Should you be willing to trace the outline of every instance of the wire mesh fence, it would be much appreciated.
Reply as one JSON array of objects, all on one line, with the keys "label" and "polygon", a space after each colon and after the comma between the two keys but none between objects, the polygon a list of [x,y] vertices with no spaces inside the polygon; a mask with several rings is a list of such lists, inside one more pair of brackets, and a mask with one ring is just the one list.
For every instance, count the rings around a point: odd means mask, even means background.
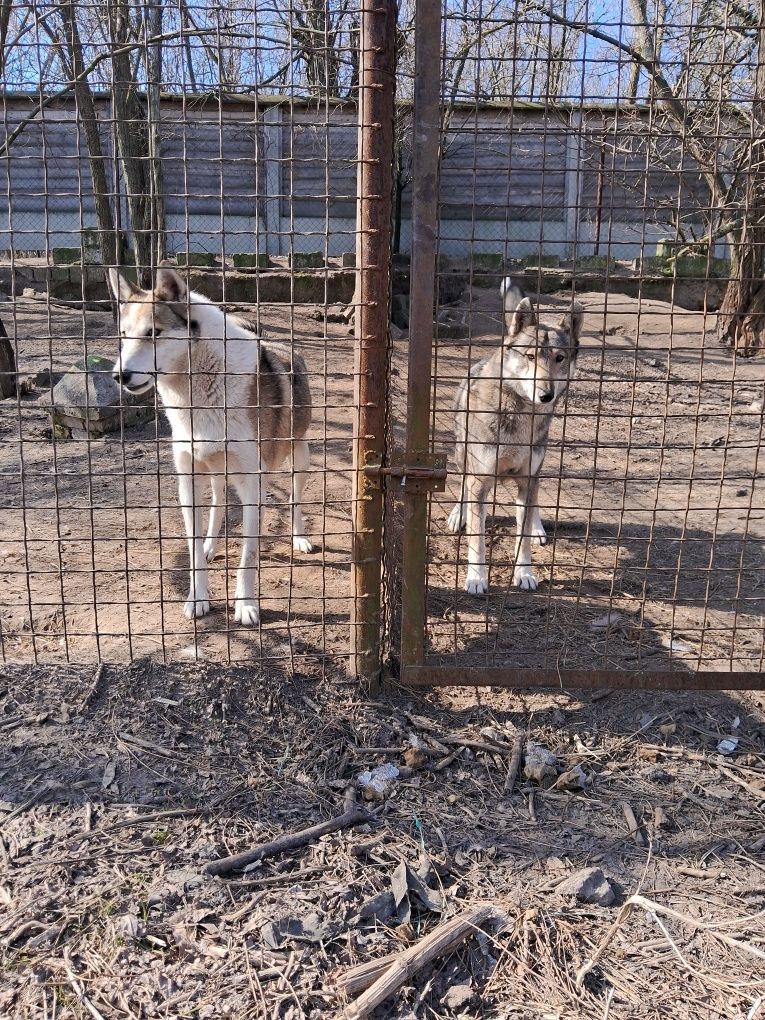
[{"label": "wire mesh fence", "polygon": [[[27,3],[6,11],[4,43],[2,286],[8,297],[0,313],[9,338],[8,395],[0,407],[2,551],[0,655],[4,661],[122,661],[142,656],[275,661],[290,666],[347,659],[354,389],[352,301],[355,285],[360,10],[355,6],[339,24],[320,26],[313,4],[196,6]],[[109,287],[108,267],[120,269]]]},{"label": "wire mesh fence", "polygon": [[[762,369],[762,302],[763,15],[727,2],[573,10],[489,0],[401,3],[384,36],[396,50],[396,75],[365,79],[363,20],[389,6],[295,0],[281,4],[30,3],[0,6],[4,84],[0,240],[7,393],[0,406],[1,656],[7,661],[87,661],[152,655],[295,662],[348,660],[350,616],[365,604],[395,655],[402,588],[422,593],[412,622],[425,641],[419,668],[565,671],[762,671]],[[435,319],[416,225],[422,138],[415,129],[427,89],[435,110],[436,207],[419,221],[435,233]],[[228,479],[219,545],[208,567],[194,510],[218,475]],[[386,149],[363,155],[364,96],[395,93],[392,131],[384,137],[370,105],[366,127]],[[151,391],[129,393],[131,342],[152,332]],[[304,496],[305,533],[295,537],[293,454],[305,438],[311,451]],[[215,456],[182,445],[200,406],[218,416]],[[481,499],[450,521],[484,425]],[[542,529],[531,503],[516,519],[515,486],[538,475]],[[433,60],[416,68],[415,21],[428,8]],[[284,440],[284,455],[241,469],[240,450]],[[358,203],[366,173],[368,201],[391,212],[387,225],[364,226]],[[354,570],[384,560],[381,597],[359,587]],[[386,492],[385,547],[377,548],[382,520],[360,527],[360,508],[381,508]],[[176,272],[147,306],[144,297],[166,257]],[[393,338],[376,320],[390,276]],[[449,457],[445,494],[426,495],[440,469],[432,457]],[[185,329],[184,367],[159,355]],[[120,308],[104,270],[112,265],[127,279]],[[467,381],[469,368],[495,357],[483,375],[495,388]],[[560,326],[576,300],[583,308],[582,330]],[[187,482],[192,493],[191,548],[181,507]],[[403,366],[419,341],[429,348],[407,378]],[[427,419],[427,442],[411,444],[412,419]],[[406,528],[417,531],[397,577],[399,547]],[[390,404],[386,428],[363,417]],[[260,611],[243,620],[243,586]],[[364,239],[388,244],[391,258],[379,259]],[[213,338],[216,359],[199,362],[199,351]],[[245,341],[262,336],[265,361]],[[516,540],[529,525],[532,550]],[[532,312],[516,312],[524,292]]]},{"label": "wire mesh fence", "polygon": [[[513,20],[513,38],[502,5],[484,4],[442,18],[441,105],[430,113],[438,155],[437,298],[432,343],[429,449],[450,454],[446,492],[429,498],[427,534],[412,539],[411,562],[427,564],[422,602],[413,599],[405,625],[405,675],[423,682],[524,683],[592,679],[660,684],[678,676],[743,673],[761,683],[763,654],[762,408],[762,365],[742,357],[760,350],[762,282],[761,209],[751,204],[761,177],[751,146],[758,133],[765,21],[761,10],[743,26],[729,4],[703,8],[691,3],[665,11],[638,5],[597,14],[533,4]],[[521,38],[543,25],[560,63],[536,97],[544,107],[530,111],[517,100],[532,89]],[[496,260],[482,254],[488,206],[495,220],[509,225]],[[499,80],[513,101],[499,113],[484,103],[485,83]],[[490,44],[494,33],[511,43],[506,49]],[[464,245],[461,259],[452,256],[457,236]],[[458,229],[451,210],[461,207]],[[433,9],[429,31],[440,23]]]}]

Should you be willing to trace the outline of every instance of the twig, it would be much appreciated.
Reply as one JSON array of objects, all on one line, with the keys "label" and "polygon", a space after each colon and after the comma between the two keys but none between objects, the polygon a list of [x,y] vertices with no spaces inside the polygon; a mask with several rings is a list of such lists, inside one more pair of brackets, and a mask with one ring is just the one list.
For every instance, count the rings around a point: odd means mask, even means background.
[{"label": "twig", "polygon": [[613,688],[603,688],[593,692],[590,699],[591,703],[596,703],[607,698],[613,694]]},{"label": "twig", "polygon": [[575,982],[577,989],[581,989],[585,977],[597,964],[626,918],[635,906],[639,907],[654,915],[661,914],[709,934],[734,949],[747,953],[765,961],[765,952],[754,946],[735,939],[694,918],[657,903],[641,895],[636,894],[627,899],[614,922],[591,958],[585,962],[576,975]]},{"label": "twig", "polygon": [[430,771],[437,772],[441,771],[447,767],[460,756],[465,749],[464,745],[459,747],[435,764]]},{"label": "twig", "polygon": [[350,787],[346,793],[343,813],[326,821],[294,833],[284,835],[270,842],[245,852],[209,862],[205,869],[209,874],[223,876],[236,871],[241,871],[251,864],[261,861],[266,858],[306,846],[314,842],[324,835],[369,821],[371,817],[367,810],[356,803],[354,787]]},{"label": "twig", "polygon": [[134,745],[143,749],[148,750],[162,757],[174,757],[175,752],[172,750],[135,736],[126,732],[119,732],[118,739],[130,745]]},{"label": "twig", "polygon": [[504,785],[504,791],[505,795],[510,796],[513,792],[519,769],[522,755],[524,740],[524,734],[521,732],[517,732],[514,737],[512,750],[507,773]]},{"label": "twig", "polygon": [[[253,972],[249,958],[249,953],[246,944],[243,943],[243,951],[245,959],[247,972],[251,990],[254,1005],[257,1010],[258,1006],[258,997],[263,1008],[263,1017],[267,1016],[267,1005],[260,979],[261,975]],[[258,993],[256,996],[256,984]]]},{"label": "twig", "polygon": [[83,1005],[95,1020],[105,1020],[104,1016],[100,1012],[91,1001],[86,994],[83,985],[79,982],[70,965],[70,960],[68,950],[64,949],[64,966],[69,982]]},{"label": "twig", "polygon": [[78,714],[83,714],[96,695],[99,686],[104,673],[105,668],[104,663],[99,663],[96,669],[91,683],[80,703],[78,710]]},{"label": "twig", "polygon": [[23,813],[31,807],[45,795],[61,785],[47,780],[38,791],[0,820],[0,829],[9,822]]},{"label": "twig", "polygon": [[622,811],[628,826],[629,834],[634,840],[637,845],[641,846],[645,846],[645,840],[635,815],[629,803],[625,801],[621,803]]},{"label": "twig", "polygon": [[765,789],[757,786],[742,779],[729,769],[721,765],[717,765],[719,771],[733,782],[745,789],[755,797],[759,801],[765,800]]},{"label": "twig", "polygon": [[[346,1020],[362,1020],[387,999],[395,994],[400,987],[421,969],[443,954],[449,952],[468,937],[476,932],[481,925],[497,915],[496,906],[489,904],[480,904],[439,925],[418,943],[403,952],[376,962],[375,968],[365,965],[366,970],[364,980],[368,981],[367,990],[353,1003],[348,1006],[345,1013]],[[355,968],[339,978],[339,990],[348,992],[349,986],[359,988],[358,972],[362,968]],[[380,974],[380,969],[384,964],[385,970]],[[373,978],[373,973],[381,975]]]}]

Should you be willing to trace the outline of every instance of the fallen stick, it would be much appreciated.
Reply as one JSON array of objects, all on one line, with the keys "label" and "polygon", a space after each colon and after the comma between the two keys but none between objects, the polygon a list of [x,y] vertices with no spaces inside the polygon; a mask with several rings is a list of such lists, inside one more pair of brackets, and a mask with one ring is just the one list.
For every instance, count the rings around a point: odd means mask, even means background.
[{"label": "fallen stick", "polygon": [[524,740],[524,735],[521,731],[515,734],[513,742],[512,751],[509,763],[508,770],[504,785],[504,793],[508,796],[512,795],[519,769],[522,755]]},{"label": "fallen stick", "polygon": [[205,871],[212,875],[224,876],[244,869],[252,864],[273,856],[309,845],[324,835],[369,821],[371,816],[367,810],[356,803],[354,787],[351,787],[346,791],[343,814],[294,833],[286,834],[272,841],[239,854],[211,861],[205,866]]},{"label": "fallen stick", "polygon": [[628,826],[629,834],[638,846],[645,847],[645,840],[633,810],[628,802],[624,801],[621,804],[622,811]]},{"label": "fallen stick", "polygon": [[459,746],[452,752],[442,759],[432,767],[431,771],[436,772],[441,771],[447,767],[460,756],[465,749],[465,746]]},{"label": "fallen stick", "polygon": [[[439,957],[453,949],[468,937],[476,932],[483,923],[497,916],[496,906],[489,904],[481,904],[465,911],[447,921],[443,922],[415,945],[397,955],[377,961],[378,966],[385,963],[385,969],[379,977],[372,978],[373,969],[368,964],[364,980],[371,978],[372,982],[358,999],[347,1007],[345,1013],[346,1020],[362,1020],[387,999],[394,995],[398,989],[416,973]],[[340,978],[339,985],[344,990],[348,989],[348,979],[354,980],[352,971]],[[357,976],[352,987],[359,987]]]},{"label": "fallen stick", "polygon": [[91,1015],[96,1020],[105,1020],[104,1016],[95,1006],[86,994],[84,986],[77,978],[72,969],[68,949],[64,949],[64,968],[70,984],[77,995],[81,1004]]},{"label": "fallen stick", "polygon": [[88,707],[90,703],[96,695],[104,673],[104,663],[99,663],[96,669],[91,683],[84,695],[77,710],[78,714],[83,714]]},{"label": "fallen stick", "polygon": [[575,976],[576,989],[581,989],[585,978],[599,961],[633,907],[641,907],[650,915],[662,914],[697,930],[705,932],[732,948],[747,953],[765,961],[765,952],[750,944],[737,940],[694,918],[657,903],[637,893],[626,900],[617,917],[591,958],[585,962]]},{"label": "fallen stick", "polygon": [[142,749],[148,750],[162,757],[170,758],[174,756],[175,752],[170,749],[138,737],[128,732],[121,732],[116,736],[122,741],[129,745],[133,745]]}]

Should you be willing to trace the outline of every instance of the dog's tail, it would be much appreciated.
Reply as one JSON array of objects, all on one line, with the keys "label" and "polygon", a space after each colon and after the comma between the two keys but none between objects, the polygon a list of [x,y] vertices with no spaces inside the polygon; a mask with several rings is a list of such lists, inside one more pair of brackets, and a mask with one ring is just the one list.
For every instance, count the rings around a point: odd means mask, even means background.
[{"label": "dog's tail", "polygon": [[506,277],[502,282],[500,288],[500,293],[502,297],[505,313],[512,313],[517,308],[524,296],[523,291],[516,281],[511,277]]}]

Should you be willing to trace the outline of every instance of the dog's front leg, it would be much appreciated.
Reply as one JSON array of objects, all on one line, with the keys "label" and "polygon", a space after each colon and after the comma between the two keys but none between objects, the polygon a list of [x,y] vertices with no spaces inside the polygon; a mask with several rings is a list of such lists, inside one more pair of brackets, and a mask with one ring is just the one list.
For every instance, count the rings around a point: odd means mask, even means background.
[{"label": "dog's front leg", "polygon": [[210,609],[207,567],[203,543],[203,519],[201,503],[204,489],[203,479],[193,473],[193,465],[191,455],[181,454],[176,457],[176,466],[178,471],[179,499],[182,511],[188,543],[190,563],[190,584],[188,597],[184,607],[184,613],[188,619],[204,616]]},{"label": "dog's front leg", "polygon": [[517,479],[518,485],[518,492],[516,500],[516,524],[517,534],[515,556],[514,585],[522,589],[533,590],[537,589],[537,580],[533,571],[531,555],[532,494],[535,490],[534,479],[522,477]]},{"label": "dog's front leg", "polygon": [[528,508],[529,531],[531,539],[535,541],[540,545],[545,545],[548,541],[546,533],[541,517],[538,503],[539,495],[539,476],[536,475],[531,478],[529,483]]},{"label": "dog's front leg", "polygon": [[313,546],[305,534],[305,526],[302,509],[303,494],[310,467],[310,453],[308,443],[304,440],[294,442],[292,457],[292,535],[293,549],[300,552],[309,553],[313,551]]},{"label": "dog's front leg", "polygon": [[488,590],[486,559],[485,526],[486,520],[486,486],[484,480],[471,475],[466,481],[464,492],[466,499],[465,505],[466,513],[466,530],[468,546],[468,567],[465,585],[465,590],[471,594],[485,594]]},{"label": "dog's front leg", "polygon": [[211,479],[212,496],[207,535],[204,545],[205,558],[209,562],[214,560],[217,552],[218,540],[225,512],[225,477],[221,475],[213,475]]},{"label": "dog's front leg", "polygon": [[235,595],[235,621],[246,626],[256,626],[259,621],[259,605],[257,600],[261,494],[260,474],[257,468],[247,473],[235,476],[233,480],[241,500],[243,513],[242,536],[242,553],[238,571]]}]

